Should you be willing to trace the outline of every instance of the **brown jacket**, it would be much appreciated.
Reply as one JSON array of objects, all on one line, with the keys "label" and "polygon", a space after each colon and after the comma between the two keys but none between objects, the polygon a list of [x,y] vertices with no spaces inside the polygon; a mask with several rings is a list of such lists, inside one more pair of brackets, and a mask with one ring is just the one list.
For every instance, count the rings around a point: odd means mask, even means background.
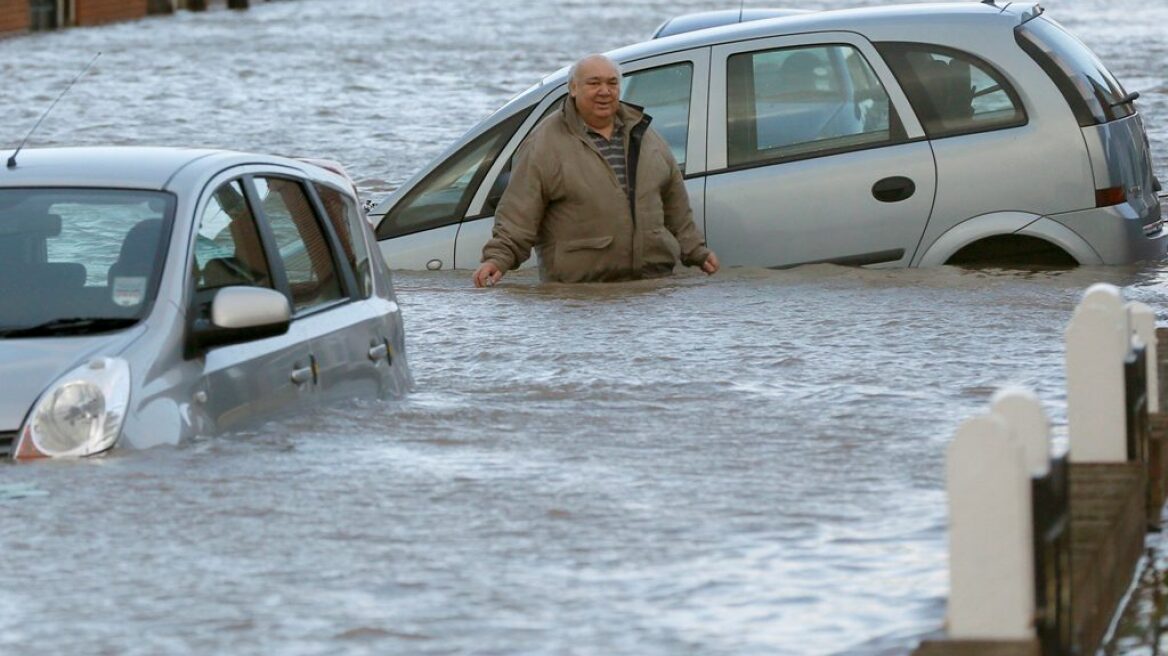
[{"label": "brown jacket", "polygon": [[626,195],[613,171],[591,141],[570,97],[565,99],[563,109],[541,122],[518,151],[509,185],[498,204],[492,237],[483,248],[483,262],[492,261],[502,272],[516,267],[527,259],[533,246],[538,249],[542,279],[561,282],[612,281],[661,276],[671,274],[679,254],[684,265],[701,266],[710,252],[699,229],[695,226],[681,173],[665,140],[648,127],[650,118],[634,105],[622,103],[619,109],[628,164],[630,195]]}]

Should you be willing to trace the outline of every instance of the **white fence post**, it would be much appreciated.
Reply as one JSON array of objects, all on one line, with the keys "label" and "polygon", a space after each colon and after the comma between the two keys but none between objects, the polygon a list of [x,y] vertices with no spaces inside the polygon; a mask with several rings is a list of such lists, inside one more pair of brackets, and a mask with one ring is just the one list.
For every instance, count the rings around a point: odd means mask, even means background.
[{"label": "white fence post", "polygon": [[1005,420],[1014,437],[1022,448],[1024,453],[1024,460],[1028,474],[1034,478],[1045,476],[1050,470],[1051,449],[1049,420],[1036,394],[1028,388],[1016,387],[1002,388],[991,398],[991,412],[1000,416]]},{"label": "white fence post", "polygon": [[1130,302],[1126,304],[1133,334],[1138,335],[1145,349],[1146,357],[1147,397],[1147,408],[1149,413],[1156,413],[1160,412],[1158,375],[1157,370],[1157,352],[1156,319],[1154,311],[1144,303],[1138,302]]},{"label": "white fence post", "polygon": [[1035,589],[1031,487],[1022,446],[1013,438],[1006,420],[994,413],[974,417],[963,422],[948,449],[946,467],[950,520],[950,585],[948,634],[951,639],[986,640],[1024,640],[1034,638]]},{"label": "white fence post", "polygon": [[1127,461],[1124,361],[1130,347],[1131,335],[1127,315],[1119,289],[1111,284],[1097,283],[1087,289],[1066,330],[1067,409],[1070,450],[1069,457],[1072,462],[1123,462]]}]

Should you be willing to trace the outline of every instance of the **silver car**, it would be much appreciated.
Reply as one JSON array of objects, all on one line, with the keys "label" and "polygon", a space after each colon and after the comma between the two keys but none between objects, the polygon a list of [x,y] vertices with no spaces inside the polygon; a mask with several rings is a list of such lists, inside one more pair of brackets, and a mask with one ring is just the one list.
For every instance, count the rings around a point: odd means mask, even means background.
[{"label": "silver car", "polygon": [[[1087,47],[1034,4],[986,2],[940,5],[913,5],[783,14],[778,17],[728,24],[647,41],[607,53],[624,68],[623,99],[644,106],[684,169],[695,218],[725,265],[780,267],[819,262],[899,267],[950,264],[1054,265],[1112,264],[1161,259],[1168,244],[1147,139],[1134,99]],[[474,268],[478,263],[517,147],[540,120],[555,111],[567,93],[565,69],[528,88],[465,135],[445,153],[371,210],[381,250],[392,267],[418,269]],[[684,20],[667,29],[688,29]]]},{"label": "silver car", "polygon": [[411,384],[400,314],[388,270],[377,251],[351,181],[339,169],[291,159],[223,151],[150,148],[81,148],[24,150],[0,174],[0,450],[0,457],[25,458],[93,455],[121,445],[140,448],[219,433],[319,403],[354,397],[378,397],[403,393]]}]

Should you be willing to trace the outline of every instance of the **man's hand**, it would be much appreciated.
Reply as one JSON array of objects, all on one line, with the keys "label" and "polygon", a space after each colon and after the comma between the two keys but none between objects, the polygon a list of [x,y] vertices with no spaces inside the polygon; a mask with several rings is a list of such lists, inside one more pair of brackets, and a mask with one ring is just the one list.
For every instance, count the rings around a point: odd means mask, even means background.
[{"label": "man's hand", "polygon": [[701,270],[708,275],[712,275],[718,271],[720,267],[718,259],[715,253],[711,251],[701,266]]},{"label": "man's hand", "polygon": [[475,287],[479,288],[492,286],[500,280],[504,275],[493,262],[488,261],[482,263],[476,270],[473,275],[473,280]]}]

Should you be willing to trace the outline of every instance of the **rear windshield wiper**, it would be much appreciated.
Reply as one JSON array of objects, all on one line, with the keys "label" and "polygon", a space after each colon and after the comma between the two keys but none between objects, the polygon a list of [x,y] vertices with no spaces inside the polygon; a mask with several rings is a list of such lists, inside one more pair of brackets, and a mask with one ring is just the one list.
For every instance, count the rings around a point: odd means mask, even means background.
[{"label": "rear windshield wiper", "polygon": [[1112,108],[1122,105],[1132,103],[1140,97],[1140,93],[1137,91],[1129,93],[1110,104]]},{"label": "rear windshield wiper", "polygon": [[105,332],[124,328],[137,323],[140,319],[132,318],[111,318],[76,317],[55,319],[41,324],[28,327],[0,328],[0,338],[69,335],[89,334]]}]

